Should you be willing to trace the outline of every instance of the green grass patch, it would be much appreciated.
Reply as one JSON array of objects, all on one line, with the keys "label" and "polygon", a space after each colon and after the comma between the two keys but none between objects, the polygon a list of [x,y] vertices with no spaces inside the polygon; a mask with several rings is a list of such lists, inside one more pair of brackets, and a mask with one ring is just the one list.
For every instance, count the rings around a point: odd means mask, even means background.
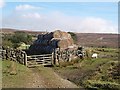
[{"label": "green grass patch", "polygon": [[108,59],[101,59],[99,58],[97,59],[85,60],[80,63],[81,64],[81,68],[84,70],[96,70],[96,67],[97,69],[99,65],[107,64],[106,63],[110,60]]},{"label": "green grass patch", "polygon": [[3,71],[2,78],[3,76],[2,81],[2,87],[5,88],[24,88],[26,83],[27,83],[28,75],[29,77],[30,73],[29,69],[25,66],[18,63],[14,62],[14,66],[16,67],[12,67],[12,68],[16,68],[14,69],[16,73],[17,74],[12,75],[10,74],[11,70],[11,64],[13,63],[13,61],[5,60],[3,61],[2,62],[2,73]]},{"label": "green grass patch", "polygon": [[70,67],[75,66],[73,65],[82,61],[82,60],[78,58],[74,59],[70,61],[66,62],[68,61],[64,62],[60,62],[60,63],[59,67],[63,68],[61,67],[67,67],[72,66]]}]

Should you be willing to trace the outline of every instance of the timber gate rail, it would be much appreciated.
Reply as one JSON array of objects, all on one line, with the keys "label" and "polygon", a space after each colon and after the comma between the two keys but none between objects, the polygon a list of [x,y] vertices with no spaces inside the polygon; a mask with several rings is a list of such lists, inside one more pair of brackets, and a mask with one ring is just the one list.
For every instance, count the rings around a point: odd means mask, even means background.
[{"label": "timber gate rail", "polygon": [[43,54],[41,55],[35,55],[27,56],[26,66],[27,65],[29,67],[31,67],[43,65],[52,65],[53,55],[54,54]]},{"label": "timber gate rail", "polygon": [[19,50],[8,49],[6,50],[1,50],[0,52],[2,56],[2,60],[6,60],[4,59],[9,60],[11,60],[16,62],[20,62],[19,63],[24,65],[28,67],[31,67],[45,65],[53,65],[53,58],[54,54],[52,53],[53,54],[48,54],[36,55],[32,55],[28,56],[25,51]]}]

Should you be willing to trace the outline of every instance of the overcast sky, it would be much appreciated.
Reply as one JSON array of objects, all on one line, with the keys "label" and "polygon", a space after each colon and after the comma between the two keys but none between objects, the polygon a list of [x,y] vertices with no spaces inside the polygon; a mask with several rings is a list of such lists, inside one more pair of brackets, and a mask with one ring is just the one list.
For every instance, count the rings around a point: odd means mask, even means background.
[{"label": "overcast sky", "polygon": [[46,31],[53,31],[57,29],[65,31],[69,31],[87,33],[118,33],[118,3],[116,2],[55,2],[31,2],[3,2],[3,0],[1,0],[0,3],[0,8],[2,9],[2,13],[0,13],[0,15],[2,18],[2,27],[5,28],[25,29],[29,30]]}]

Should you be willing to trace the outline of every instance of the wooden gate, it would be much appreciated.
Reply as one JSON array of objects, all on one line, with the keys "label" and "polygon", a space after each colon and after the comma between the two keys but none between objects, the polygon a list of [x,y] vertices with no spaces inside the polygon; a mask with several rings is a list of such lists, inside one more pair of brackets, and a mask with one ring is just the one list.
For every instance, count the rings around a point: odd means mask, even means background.
[{"label": "wooden gate", "polygon": [[53,54],[44,54],[42,55],[35,55],[27,56],[27,60],[26,58],[27,62],[26,63],[28,67],[31,67],[43,65],[45,66],[46,65],[52,65],[53,58]]}]

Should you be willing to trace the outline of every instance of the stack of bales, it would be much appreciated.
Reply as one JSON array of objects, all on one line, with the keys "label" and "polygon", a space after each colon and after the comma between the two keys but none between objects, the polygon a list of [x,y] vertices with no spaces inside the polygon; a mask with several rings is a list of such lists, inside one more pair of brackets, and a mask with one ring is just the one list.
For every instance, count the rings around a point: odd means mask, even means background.
[{"label": "stack of bales", "polygon": [[66,32],[63,32],[59,30],[49,33],[43,34],[38,35],[38,37],[36,41],[34,41],[34,43],[30,46],[29,50],[30,54],[46,54],[54,52],[52,51],[59,47],[60,49],[64,49],[68,48],[68,47],[73,45],[74,43],[72,37],[71,39],[71,35]]}]

